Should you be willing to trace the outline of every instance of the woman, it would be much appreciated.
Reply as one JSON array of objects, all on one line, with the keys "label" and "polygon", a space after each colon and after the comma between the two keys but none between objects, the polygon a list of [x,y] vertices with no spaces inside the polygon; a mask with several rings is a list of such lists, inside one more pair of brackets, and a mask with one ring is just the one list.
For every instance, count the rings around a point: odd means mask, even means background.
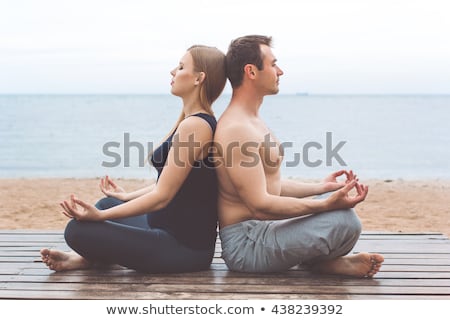
[{"label": "woman", "polygon": [[65,231],[65,240],[75,252],[64,252],[56,250],[41,249],[42,261],[51,269],[57,271],[90,268],[97,265],[116,264],[140,271],[157,273],[198,271],[209,268],[215,249],[217,214],[217,189],[216,176],[209,152],[216,125],[211,106],[224,89],[226,79],[224,54],[215,48],[203,46],[192,46],[183,56],[177,68],[172,71],[171,93],[182,98],[183,108],[179,119],[162,144],[154,151],[151,160],[158,172],[158,179],[155,185],[128,194],[108,177],[101,180],[100,187],[107,198],[102,199],[94,206],[86,203],[72,195],[70,199],[62,202],[63,213],[72,219],[68,224]]}]

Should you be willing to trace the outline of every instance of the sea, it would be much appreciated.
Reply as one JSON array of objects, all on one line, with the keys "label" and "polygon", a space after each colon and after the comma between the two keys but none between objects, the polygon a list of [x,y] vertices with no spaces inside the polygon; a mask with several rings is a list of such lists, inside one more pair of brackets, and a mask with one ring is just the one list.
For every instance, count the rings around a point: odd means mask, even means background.
[{"label": "sea", "polygon": [[[352,170],[362,179],[450,179],[450,95],[280,95],[266,97],[260,110],[260,114],[282,145],[284,159],[281,169],[282,176],[289,178],[321,179],[336,170]],[[173,126],[181,111],[181,100],[171,95],[0,95],[0,178],[92,178],[108,175],[115,178],[155,178],[156,173],[146,160],[148,155]],[[215,114],[219,118],[230,100],[230,95],[222,95],[214,105]]]}]

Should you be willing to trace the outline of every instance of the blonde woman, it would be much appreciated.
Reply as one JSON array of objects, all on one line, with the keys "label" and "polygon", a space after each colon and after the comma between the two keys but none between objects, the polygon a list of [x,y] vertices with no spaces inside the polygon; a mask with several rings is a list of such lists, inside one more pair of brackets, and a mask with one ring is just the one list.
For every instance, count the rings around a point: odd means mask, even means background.
[{"label": "blonde woman", "polygon": [[57,271],[91,268],[98,265],[117,264],[139,271],[156,273],[187,272],[203,270],[209,268],[214,253],[217,221],[217,186],[216,173],[209,152],[216,126],[216,122],[211,107],[223,90],[226,82],[225,55],[216,48],[204,46],[193,46],[187,50],[176,68],[172,70],[171,93],[181,98],[183,103],[181,115],[174,127],[163,142],[153,153],[151,161],[158,172],[156,185],[129,193],[126,192],[108,177],[101,180],[100,187],[103,193],[108,196],[93,206],[72,195],[68,200],[62,202],[63,213],[72,219],[65,228],[65,240],[73,251],[69,252],[47,249],[41,249],[42,260],[51,269]]}]

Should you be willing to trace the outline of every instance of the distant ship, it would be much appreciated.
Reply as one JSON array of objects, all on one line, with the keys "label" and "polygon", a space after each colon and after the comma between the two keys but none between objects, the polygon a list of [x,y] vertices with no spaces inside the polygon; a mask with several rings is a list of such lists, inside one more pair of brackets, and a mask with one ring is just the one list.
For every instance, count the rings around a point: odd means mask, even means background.
[{"label": "distant ship", "polygon": [[296,92],[296,96],[308,96],[309,95],[308,92]]}]

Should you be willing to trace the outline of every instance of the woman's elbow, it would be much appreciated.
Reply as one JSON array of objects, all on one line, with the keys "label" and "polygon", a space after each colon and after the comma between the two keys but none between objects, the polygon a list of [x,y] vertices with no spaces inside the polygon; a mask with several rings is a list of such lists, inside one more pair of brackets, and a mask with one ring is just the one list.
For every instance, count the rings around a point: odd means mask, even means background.
[{"label": "woman's elbow", "polygon": [[171,195],[166,193],[158,193],[157,196],[156,202],[153,210],[151,211],[155,211],[163,209],[167,207],[172,200],[174,196]]}]

